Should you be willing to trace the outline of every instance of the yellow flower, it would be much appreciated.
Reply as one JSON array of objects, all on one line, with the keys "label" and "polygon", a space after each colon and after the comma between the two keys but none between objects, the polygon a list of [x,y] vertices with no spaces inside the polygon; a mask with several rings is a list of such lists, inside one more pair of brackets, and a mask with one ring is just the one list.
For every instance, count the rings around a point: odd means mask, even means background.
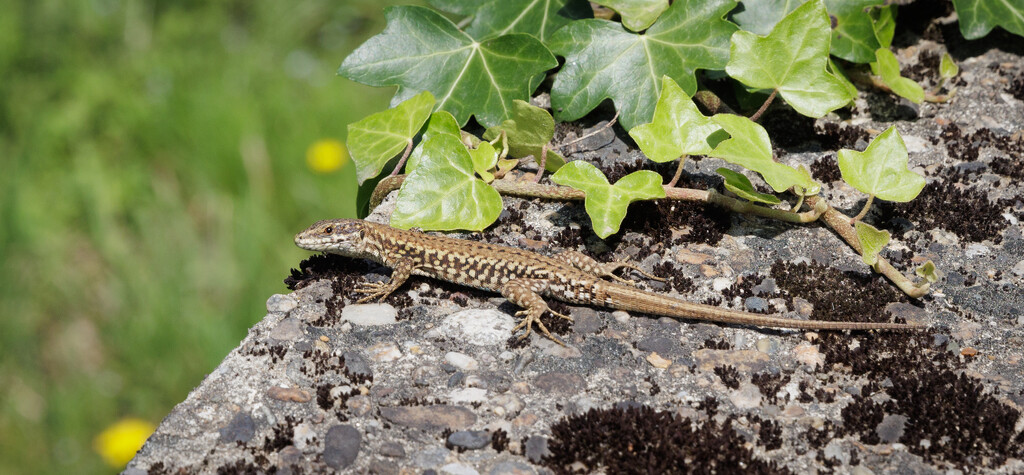
[{"label": "yellow flower", "polygon": [[349,158],[347,150],[343,143],[334,139],[322,139],[311,144],[307,150],[306,155],[307,166],[313,171],[317,173],[330,173],[336,171],[346,164]]},{"label": "yellow flower", "polygon": [[130,461],[155,429],[154,425],[147,421],[136,418],[124,418],[112,425],[96,436],[93,443],[94,449],[110,467],[122,468]]}]

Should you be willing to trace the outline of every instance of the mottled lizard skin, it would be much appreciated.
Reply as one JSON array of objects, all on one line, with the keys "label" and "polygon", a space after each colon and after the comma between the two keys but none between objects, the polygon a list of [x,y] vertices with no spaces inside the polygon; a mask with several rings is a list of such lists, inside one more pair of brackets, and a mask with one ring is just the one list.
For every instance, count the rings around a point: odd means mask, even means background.
[{"label": "mottled lizard skin", "polygon": [[359,303],[386,297],[413,275],[425,276],[497,293],[523,308],[517,315],[525,317],[516,329],[527,328],[522,338],[528,336],[535,322],[546,336],[560,343],[538,319],[546,311],[563,318],[570,318],[550,310],[543,298],[547,297],[565,302],[597,306],[678,318],[778,328],[833,330],[868,330],[872,329],[911,330],[924,328],[915,324],[802,320],[755,314],[682,301],[668,296],[605,280],[604,276],[625,282],[611,272],[621,267],[639,269],[627,263],[600,263],[579,252],[567,251],[555,256],[547,256],[517,248],[450,238],[403,230],[361,220],[336,219],[319,221],[295,237],[295,244],[304,249],[333,253],[355,258],[369,259],[394,269],[389,282],[363,283],[355,290],[365,295]]}]

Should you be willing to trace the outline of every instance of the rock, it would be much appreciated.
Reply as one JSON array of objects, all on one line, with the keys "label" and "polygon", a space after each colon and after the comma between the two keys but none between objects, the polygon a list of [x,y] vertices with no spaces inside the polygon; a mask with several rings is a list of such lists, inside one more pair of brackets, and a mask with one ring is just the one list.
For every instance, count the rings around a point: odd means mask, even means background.
[{"label": "rock", "polygon": [[532,463],[540,463],[544,457],[551,455],[551,453],[548,447],[548,440],[546,437],[534,435],[527,438],[525,445],[525,455]]},{"label": "rock", "polygon": [[825,459],[833,459],[838,461],[844,465],[848,465],[850,461],[850,454],[841,447],[841,443],[835,438],[828,443],[823,452]]},{"label": "rock", "polygon": [[285,447],[278,452],[278,457],[279,465],[284,466],[288,466],[301,463],[303,452],[293,445],[290,445]]},{"label": "rock", "polygon": [[445,362],[455,367],[464,371],[471,371],[479,368],[479,364],[477,360],[465,354],[456,352],[449,352],[445,354]]},{"label": "rock", "polygon": [[397,309],[388,304],[374,303],[372,304],[354,304],[345,306],[342,310],[341,320],[350,322],[355,325],[366,326],[375,326],[393,324],[397,322]]},{"label": "rock", "polygon": [[494,465],[488,473],[491,475],[531,475],[537,473],[533,468],[526,464],[517,462],[501,462]]},{"label": "rock", "polygon": [[824,366],[825,362],[825,357],[819,350],[817,345],[813,345],[808,342],[802,342],[793,349],[795,359],[799,362],[812,368],[819,366]]},{"label": "rock", "polygon": [[762,371],[769,363],[770,359],[768,355],[762,352],[755,350],[723,350],[701,349],[694,352],[693,355],[697,363],[697,368],[702,371],[713,371],[714,367],[729,365],[736,367],[737,370],[743,373],[754,373]]},{"label": "rock", "polygon": [[454,313],[446,317],[438,329],[443,334],[456,341],[462,341],[480,346],[490,346],[502,344],[507,340],[515,325],[515,321],[511,316],[494,309],[470,309]]},{"label": "rock", "polygon": [[399,407],[385,407],[380,409],[380,416],[394,424],[429,431],[438,431],[446,429],[458,430],[468,428],[476,422],[476,415],[470,410],[464,407],[438,404],[434,405]]},{"label": "rock", "polygon": [[293,295],[274,294],[267,300],[266,305],[267,311],[273,313],[287,313],[294,309],[298,306],[298,301]]},{"label": "rock", "polygon": [[665,369],[672,365],[672,361],[661,357],[657,352],[652,352],[645,358],[653,367],[661,369]]},{"label": "rock", "polygon": [[443,447],[432,447],[415,453],[412,457],[412,461],[415,466],[426,469],[439,466],[444,463],[451,450],[449,450]]},{"label": "rock", "polygon": [[744,303],[745,307],[748,311],[755,312],[760,312],[768,310],[768,301],[763,298],[759,297],[748,297]]},{"label": "rock", "polygon": [[604,326],[603,321],[596,311],[588,307],[579,307],[573,309],[572,314],[574,320],[573,325],[573,331],[578,334],[595,334],[601,331]]},{"label": "rock", "polygon": [[389,342],[382,342],[368,348],[371,359],[377,362],[389,362],[397,360],[403,355],[396,344]]},{"label": "rock", "polygon": [[229,443],[240,442],[245,443],[251,440],[255,432],[255,422],[249,413],[245,411],[238,411],[227,425],[219,429],[220,437],[220,442]]},{"label": "rock", "polygon": [[760,406],[762,402],[762,396],[758,387],[748,382],[743,382],[737,390],[730,391],[729,400],[739,409],[745,410],[755,408]]},{"label": "rock", "polygon": [[372,370],[367,360],[358,353],[349,351],[342,354],[342,358],[344,362],[346,373],[353,376],[353,377],[365,379],[372,379],[373,375]]},{"label": "rock", "polygon": [[323,461],[330,467],[336,470],[340,470],[345,468],[352,464],[356,459],[360,450],[361,440],[361,434],[357,429],[349,425],[337,425],[330,428],[327,432],[324,443]]},{"label": "rock", "polygon": [[565,395],[576,395],[586,387],[585,382],[581,376],[571,373],[551,372],[541,374],[535,378],[534,385],[538,391],[549,393],[555,393]]},{"label": "rock", "polygon": [[446,441],[453,446],[467,450],[476,450],[486,447],[490,444],[491,438],[489,433],[485,431],[473,430],[464,430],[451,433]]},{"label": "rock", "polygon": [[447,475],[479,475],[479,472],[473,468],[467,465],[459,463],[450,463],[439,468],[439,473]]},{"label": "rock", "polygon": [[281,401],[303,403],[310,401],[312,397],[310,392],[299,388],[287,388],[274,386],[267,391],[267,395],[272,398]]},{"label": "rock", "polygon": [[487,401],[487,390],[480,388],[464,388],[452,392],[449,397],[449,400],[453,403],[469,404]]},{"label": "rock", "polygon": [[387,441],[382,443],[379,449],[378,453],[383,456],[395,458],[403,458],[407,455],[401,443],[391,441]]},{"label": "rock", "polygon": [[672,353],[673,351],[681,348],[679,341],[675,339],[671,339],[660,335],[653,335],[644,338],[637,343],[637,349],[646,352],[652,352],[664,355]]},{"label": "rock", "polygon": [[875,431],[879,438],[884,443],[893,443],[897,442],[904,432],[905,426],[908,419],[905,415],[892,415],[888,414],[883,417],[882,422],[878,424]]},{"label": "rock", "polygon": [[297,319],[289,317],[284,319],[270,332],[269,336],[270,338],[282,341],[298,341],[304,337],[304,324]]}]

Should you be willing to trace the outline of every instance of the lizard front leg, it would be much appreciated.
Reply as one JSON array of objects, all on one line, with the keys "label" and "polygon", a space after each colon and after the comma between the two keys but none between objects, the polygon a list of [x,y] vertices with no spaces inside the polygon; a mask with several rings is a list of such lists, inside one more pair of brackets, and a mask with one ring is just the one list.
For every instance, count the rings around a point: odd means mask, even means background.
[{"label": "lizard front leg", "polygon": [[609,277],[618,281],[636,285],[633,281],[618,276],[612,273],[620,268],[628,268],[636,271],[644,276],[653,280],[662,281],[666,280],[648,273],[639,267],[627,262],[621,261],[617,261],[605,263],[600,262],[578,251],[572,250],[565,250],[552,257],[563,261],[572,266],[585,272],[597,274],[602,277]]},{"label": "lizard front leg", "polygon": [[535,322],[543,334],[562,346],[566,346],[561,340],[552,335],[540,319],[545,311],[562,318],[572,321],[571,317],[556,312],[550,309],[540,294],[547,289],[548,282],[541,279],[514,279],[505,283],[500,290],[501,295],[513,303],[524,308],[515,315],[524,317],[520,324],[514,328],[513,332],[525,327],[526,331],[519,339],[525,339],[531,332]]},{"label": "lizard front leg", "polygon": [[389,281],[381,282],[362,282],[356,285],[354,292],[366,295],[355,302],[361,304],[376,299],[384,299],[400,287],[411,275],[415,267],[410,260],[402,260],[397,263],[393,269],[391,277]]}]

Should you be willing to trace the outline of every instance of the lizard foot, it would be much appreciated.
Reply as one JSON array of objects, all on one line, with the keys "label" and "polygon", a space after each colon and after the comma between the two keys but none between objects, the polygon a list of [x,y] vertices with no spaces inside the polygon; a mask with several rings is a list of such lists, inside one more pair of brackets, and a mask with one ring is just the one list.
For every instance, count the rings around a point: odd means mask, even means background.
[{"label": "lizard foot", "polygon": [[655,276],[645,271],[639,267],[630,263],[622,261],[615,261],[612,262],[601,264],[603,275],[610,277],[617,281],[636,285],[636,283],[631,280],[613,274],[613,271],[622,268],[632,269],[645,277],[655,281],[664,282],[666,279]]},{"label": "lizard foot", "polygon": [[358,304],[362,304],[377,299],[382,299],[389,295],[393,290],[390,284],[385,282],[360,282],[353,290],[354,292],[366,295],[355,302]]},{"label": "lizard foot", "polygon": [[[524,309],[515,314],[518,318],[520,315],[524,319],[513,329],[513,333],[525,327],[525,333],[518,338],[522,340],[529,336],[532,330],[534,322],[544,335],[563,347],[568,346],[558,338],[551,334],[550,332],[540,319],[540,317],[543,313],[543,309],[540,312],[529,309]],[[571,321],[571,317],[566,316],[555,312],[547,308],[546,310],[559,317],[567,319]]]}]

